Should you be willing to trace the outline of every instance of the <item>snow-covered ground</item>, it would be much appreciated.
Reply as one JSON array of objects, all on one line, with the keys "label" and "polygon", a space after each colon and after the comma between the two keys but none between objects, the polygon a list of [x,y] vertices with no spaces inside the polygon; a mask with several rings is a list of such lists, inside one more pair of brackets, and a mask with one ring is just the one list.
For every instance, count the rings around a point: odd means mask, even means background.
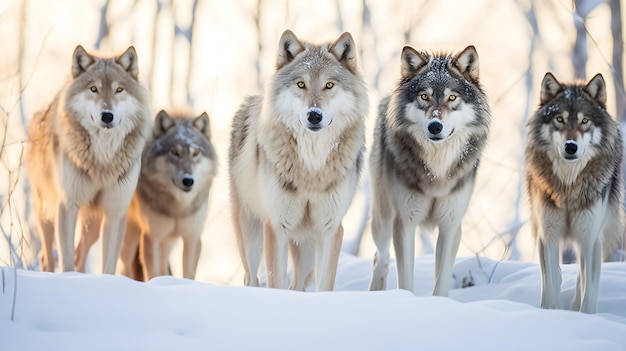
[{"label": "snow-covered ground", "polygon": [[[454,287],[449,298],[432,297],[433,255],[416,258],[416,296],[406,291],[396,289],[380,292],[367,292],[372,260],[341,254],[335,293],[300,292],[204,283],[172,277],[159,277],[147,283],[138,283],[122,276],[102,276],[74,273],[54,274],[2,268],[2,288],[0,296],[0,349],[7,350],[275,350],[565,350],[626,350],[626,262],[603,264],[600,291],[599,314],[591,315],[563,310],[543,310],[538,307],[540,291],[538,266],[534,264],[469,257],[456,259]],[[562,305],[568,305],[573,296],[577,265],[564,265],[563,271]],[[395,286],[395,267],[390,267],[389,287]],[[470,280],[474,286],[462,288]]]}]

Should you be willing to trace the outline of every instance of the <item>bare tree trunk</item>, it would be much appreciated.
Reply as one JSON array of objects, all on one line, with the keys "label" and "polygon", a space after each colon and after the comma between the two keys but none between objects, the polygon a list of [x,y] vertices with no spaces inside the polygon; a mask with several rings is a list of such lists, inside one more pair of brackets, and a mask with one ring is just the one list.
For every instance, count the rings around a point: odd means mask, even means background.
[{"label": "bare tree trunk", "polygon": [[624,48],[622,28],[621,5],[621,0],[609,0],[609,4],[611,13],[611,28],[613,39],[613,52],[612,56],[613,76],[616,98],[616,118],[622,122],[626,121],[625,115],[626,111],[626,94],[624,89],[623,66],[623,52]]},{"label": "bare tree trunk", "polygon": [[573,15],[575,30],[576,28],[576,38],[574,46],[572,60],[573,60],[574,74],[576,79],[586,79],[586,65],[588,57],[587,50],[587,35],[585,27],[585,22],[586,14],[582,13],[579,10],[584,0],[574,0],[575,10]]},{"label": "bare tree trunk", "polygon": [[194,51],[193,38],[194,27],[196,22],[196,13],[199,0],[194,0],[192,7],[192,17],[189,29],[186,36],[189,46],[189,53],[187,70],[186,85],[186,98],[188,106],[193,108],[194,104],[193,95],[192,97],[191,90],[192,72],[194,67],[193,62],[193,55]]},{"label": "bare tree trunk", "polygon": [[107,21],[107,13],[110,2],[110,0],[107,0],[101,8],[100,11],[100,20],[98,36],[94,46],[96,50],[100,49],[102,42],[109,34],[109,29]]},{"label": "bare tree trunk", "polygon": [[263,50],[263,45],[262,38],[263,36],[261,30],[261,19],[263,8],[263,0],[258,0],[257,5],[256,16],[254,17],[254,21],[256,30],[257,38],[257,58],[255,62],[255,66],[257,77],[257,87],[260,89],[263,83],[262,82],[260,58]]}]

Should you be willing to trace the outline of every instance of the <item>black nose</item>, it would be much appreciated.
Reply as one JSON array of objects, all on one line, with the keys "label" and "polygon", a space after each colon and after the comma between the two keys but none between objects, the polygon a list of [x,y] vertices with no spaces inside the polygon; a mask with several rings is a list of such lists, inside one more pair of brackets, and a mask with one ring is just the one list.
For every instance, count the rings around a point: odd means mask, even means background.
[{"label": "black nose", "polygon": [[184,177],[182,180],[183,185],[187,187],[191,187],[194,183],[194,179],[191,177]]},{"label": "black nose", "polygon": [[565,147],[565,152],[569,155],[573,155],[577,152],[577,148],[578,148],[576,143],[572,141],[573,142],[566,142]]},{"label": "black nose", "polygon": [[435,120],[435,121],[430,122],[428,126],[428,131],[432,134],[434,135],[438,135],[443,129],[443,124],[440,122]]},{"label": "black nose", "polygon": [[114,118],[114,115],[110,112],[106,112],[106,111],[101,113],[101,121],[108,124],[112,122]]},{"label": "black nose", "polygon": [[321,113],[317,111],[313,110],[308,112],[307,117],[308,122],[314,125],[315,125],[319,124],[322,120],[323,117]]}]

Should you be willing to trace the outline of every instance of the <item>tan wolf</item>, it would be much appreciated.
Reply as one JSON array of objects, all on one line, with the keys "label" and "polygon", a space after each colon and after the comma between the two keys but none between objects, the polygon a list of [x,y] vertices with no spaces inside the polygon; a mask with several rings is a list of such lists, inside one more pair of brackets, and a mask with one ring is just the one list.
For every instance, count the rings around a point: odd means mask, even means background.
[{"label": "tan wolf", "polygon": [[332,43],[317,45],[299,40],[292,31],[287,30],[281,36],[278,47],[276,71],[263,95],[246,98],[233,119],[229,161],[233,215],[241,257],[245,271],[245,285],[258,286],[257,273],[264,246],[267,272],[267,286],[273,288],[285,288],[289,245],[294,264],[294,273],[290,289],[305,290],[308,276],[314,271],[316,290],[332,290],[343,237],[342,219],[351,202],[358,182],[365,142],[365,129],[364,120],[368,110],[367,90],[358,67],[356,46],[351,35],[345,32]]},{"label": "tan wolf", "polygon": [[[184,278],[195,279],[196,271],[201,250],[201,235],[204,229],[208,213],[210,189],[218,167],[216,152],[211,141],[210,119],[207,113],[203,113],[196,117],[191,117],[188,112],[179,111],[169,114],[165,111],[160,111],[156,118],[152,139],[147,143],[142,159],[142,168],[137,187],[128,212],[128,222],[126,235],[121,255],[124,274],[133,278],[147,281],[155,276],[167,274],[170,252],[175,240],[180,237],[183,241],[183,254],[182,269]],[[135,272],[137,253],[138,249],[142,272]]]},{"label": "tan wolf", "polygon": [[565,240],[572,241],[577,246],[580,268],[572,309],[588,313],[595,313],[597,309],[602,257],[615,249],[624,231],[623,188],[622,166],[623,146],[619,125],[606,111],[606,86],[602,75],[598,74],[587,83],[564,84],[558,81],[550,72],[542,80],[539,109],[529,120],[526,152],[526,181],[530,200],[532,231],[537,241],[541,274],[541,307],[552,309],[559,308],[560,290],[562,281],[559,264],[560,243]]},{"label": "tan wolf", "polygon": [[103,57],[87,53],[82,46],[77,46],[72,57],[71,77],[46,110],[36,114],[29,125],[29,147],[27,153],[27,169],[32,187],[33,202],[43,245],[41,269],[54,272],[55,266],[52,249],[55,232],[60,255],[61,271],[73,271],[75,267],[75,230],[78,225],[84,231],[92,231],[102,239],[102,272],[112,274],[115,270],[126,224],[125,215],[139,176],[141,153],[151,129],[148,92],[138,80],[138,61],[135,49],[131,46],[123,54],[113,57]]},{"label": "tan wolf", "polygon": [[451,283],[453,266],[461,238],[461,224],[470,200],[481,155],[486,144],[491,117],[490,109],[479,81],[478,55],[474,47],[469,46],[456,55],[422,53],[406,45],[401,52],[401,79],[392,94],[381,101],[370,160],[373,189],[372,224],[372,235],[377,247],[370,290],[387,289],[386,278],[388,271],[390,242],[392,237],[397,261],[398,288],[414,291],[414,247],[416,226],[427,228],[438,226],[438,238],[436,247],[434,295],[447,296]]}]

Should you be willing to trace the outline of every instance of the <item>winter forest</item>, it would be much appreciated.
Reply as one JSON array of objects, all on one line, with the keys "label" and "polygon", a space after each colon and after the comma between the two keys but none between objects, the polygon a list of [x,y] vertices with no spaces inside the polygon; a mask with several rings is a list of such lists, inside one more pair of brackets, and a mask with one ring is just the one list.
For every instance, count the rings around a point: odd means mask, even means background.
[{"label": "winter forest", "polygon": [[[480,165],[472,199],[462,224],[463,236],[457,257],[456,288],[469,291],[450,294],[456,301],[463,302],[520,295],[494,294],[485,297],[469,289],[495,280],[494,269],[501,264],[511,273],[533,269],[516,287],[529,286],[534,290],[516,301],[538,307],[539,289],[538,256],[530,230],[528,200],[524,183],[524,153],[527,119],[538,108],[540,81],[548,70],[562,81],[588,80],[600,72],[606,80],[608,93],[607,111],[623,124],[626,119],[622,21],[626,13],[620,0],[491,0],[469,1],[395,0],[383,1],[361,0],[247,0],[225,1],[197,0],[0,0],[0,137],[0,266],[29,271],[24,280],[37,278],[41,245],[34,222],[29,183],[24,168],[28,123],[35,112],[45,109],[69,76],[73,49],[79,44],[89,51],[120,53],[132,44],[137,49],[140,81],[149,89],[153,116],[161,109],[185,107],[197,114],[208,112],[220,167],[213,185],[196,281],[212,286],[243,286],[243,268],[238,254],[231,216],[228,171],[228,149],[232,116],[245,97],[259,93],[274,73],[279,36],[289,28],[300,38],[315,42],[332,41],[345,31],[351,32],[358,47],[359,63],[368,87],[370,112],[366,122],[368,150],[379,101],[391,92],[400,77],[400,54],[404,45],[431,52],[457,52],[469,45],[475,45],[480,61],[480,79],[493,113],[489,139]],[[366,163],[356,196],[343,222],[345,231],[336,290],[366,290],[375,248],[370,232],[371,189]],[[436,232],[416,232],[416,264],[423,263],[428,285],[418,289],[420,297],[430,295]],[[610,315],[601,321],[616,322],[605,331],[624,335],[626,311],[623,288],[618,303],[601,305],[599,311]],[[608,277],[620,276],[610,286],[625,287],[624,237],[621,246],[610,258]],[[624,349],[626,342],[623,337],[613,339],[614,344],[561,342],[549,346],[553,349]],[[141,349],[140,344],[129,343],[126,348],[84,332],[76,341],[102,343],[93,349]],[[8,342],[15,350],[45,348],[34,342],[19,344],[22,337],[41,335],[33,329],[23,328]],[[415,349],[419,343],[408,333],[395,341],[412,340],[412,344],[365,343],[363,349]],[[169,260],[174,277],[180,277],[182,246],[178,243]],[[97,243],[90,252],[87,273],[99,273],[100,253]],[[224,341],[217,349],[264,349],[270,346]],[[173,338],[151,349],[198,348],[194,343],[177,343]],[[504,336],[478,350],[504,345],[521,346],[526,338],[504,340]],[[564,291],[571,298],[577,265],[568,265],[563,270],[571,279]],[[360,295],[351,302],[329,301],[332,306],[352,303],[355,316],[359,301],[370,303],[374,297]],[[191,284],[167,279],[148,283],[159,288]],[[306,304],[305,297],[285,297],[296,306],[300,300],[313,315],[317,305]],[[432,304],[412,306],[411,310],[438,313]],[[19,306],[7,296],[0,306],[10,306],[19,317]],[[421,344],[433,350],[445,337],[430,339]],[[103,281],[89,275],[82,283],[106,286]],[[264,301],[277,301],[281,298],[262,291]],[[303,349],[317,349],[328,346],[317,341]],[[408,300],[404,293],[395,290],[393,299]],[[566,250],[563,259],[566,264],[576,261]],[[471,326],[470,312],[458,318]],[[298,336],[285,337],[285,345],[297,342]],[[567,319],[569,315],[554,315],[554,323]],[[395,284],[395,268],[390,268],[390,284]],[[111,290],[124,292],[116,279]],[[15,271],[2,271],[3,292],[5,277]],[[64,342],[62,335],[47,340]],[[327,323],[322,317],[312,318],[318,323]],[[468,344],[482,339],[469,336]],[[147,300],[161,301],[154,293]],[[67,276],[69,286],[79,285]],[[245,290],[236,296],[253,296]],[[388,310],[380,315],[394,319]],[[416,323],[427,329],[429,321]],[[225,291],[210,293],[221,298]],[[403,310],[398,301],[392,307]],[[464,344],[449,344],[451,349]],[[514,307],[503,310],[520,312]],[[144,329],[138,335],[150,335]]]}]

